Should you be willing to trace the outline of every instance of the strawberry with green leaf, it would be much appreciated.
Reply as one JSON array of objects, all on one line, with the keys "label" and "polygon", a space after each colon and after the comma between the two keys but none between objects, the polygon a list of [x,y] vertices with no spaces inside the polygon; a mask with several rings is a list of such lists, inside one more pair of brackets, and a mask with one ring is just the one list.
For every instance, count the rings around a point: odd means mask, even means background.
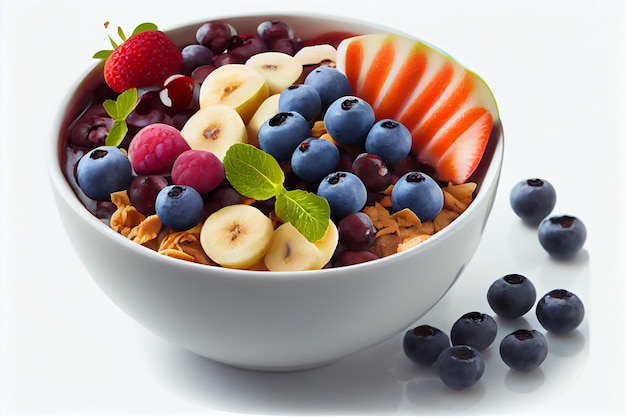
[{"label": "strawberry with green leaf", "polygon": [[122,40],[120,46],[109,36],[113,50],[101,50],[93,56],[97,59],[105,59],[104,70],[104,79],[114,92],[120,93],[128,89],[161,85],[168,77],[178,72],[182,65],[182,55],[174,43],[152,23],[143,23],[136,27],[130,37],[126,37],[122,29],[118,27],[118,34]]}]

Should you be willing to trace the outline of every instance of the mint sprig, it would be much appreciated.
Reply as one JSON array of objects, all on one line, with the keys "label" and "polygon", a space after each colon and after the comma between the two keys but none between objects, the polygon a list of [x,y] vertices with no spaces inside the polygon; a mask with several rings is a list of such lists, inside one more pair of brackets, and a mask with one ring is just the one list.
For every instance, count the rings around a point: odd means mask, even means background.
[{"label": "mint sprig", "polygon": [[284,174],[278,163],[272,156],[249,144],[234,144],[228,150],[223,160],[227,179],[236,190],[244,196],[258,200],[266,200],[276,196],[275,209],[276,213],[284,222],[290,222],[309,242],[314,242],[322,238],[327,230],[330,217],[330,207],[326,199],[304,190],[287,190],[284,186]]},{"label": "mint sprig", "polygon": [[106,112],[114,121],[112,126],[105,140],[105,145],[118,147],[123,140],[128,130],[126,119],[135,107],[138,99],[138,93],[136,88],[131,88],[121,93],[116,100],[109,99],[104,101],[102,104]]},{"label": "mint sprig", "polygon": [[[93,55],[93,58],[98,59],[105,59],[109,57],[112,53],[119,45],[110,35],[107,35],[113,49],[100,50]],[[130,36],[131,37],[139,33],[148,31],[153,30],[158,30],[157,24],[146,22],[138,25],[132,32]],[[128,38],[122,28],[118,26],[117,33],[122,42],[120,44],[126,41]],[[105,23],[105,27],[109,26]]]}]

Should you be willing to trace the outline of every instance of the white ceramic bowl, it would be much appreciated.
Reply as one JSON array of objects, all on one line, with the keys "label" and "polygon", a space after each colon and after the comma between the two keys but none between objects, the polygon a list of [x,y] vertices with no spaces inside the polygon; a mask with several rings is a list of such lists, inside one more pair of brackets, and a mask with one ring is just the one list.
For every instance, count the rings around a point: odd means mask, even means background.
[{"label": "white ceramic bowl", "polygon": [[[486,154],[474,177],[480,184],[476,198],[467,210],[448,227],[413,249],[382,259],[354,266],[296,273],[253,272],[205,266],[166,257],[132,242],[119,235],[90,214],[80,202],[65,178],[61,162],[68,125],[81,111],[88,100],[85,93],[101,79],[102,66],[98,64],[77,84],[60,116],[58,131],[51,139],[49,149],[49,169],[53,191],[61,218],[80,260],[103,291],[124,311],[138,322],[165,340],[210,359],[241,367],[266,370],[285,370],[309,368],[328,363],[381,342],[399,333],[415,322],[438,302],[458,278],[476,250],[495,197],[503,155],[503,139],[500,121],[496,124]],[[395,31],[374,24],[322,16],[264,15],[219,18],[233,24],[241,33],[254,30],[259,22],[276,17],[290,23],[302,38],[337,29],[358,33]],[[200,22],[167,32],[182,45],[192,41]]]}]

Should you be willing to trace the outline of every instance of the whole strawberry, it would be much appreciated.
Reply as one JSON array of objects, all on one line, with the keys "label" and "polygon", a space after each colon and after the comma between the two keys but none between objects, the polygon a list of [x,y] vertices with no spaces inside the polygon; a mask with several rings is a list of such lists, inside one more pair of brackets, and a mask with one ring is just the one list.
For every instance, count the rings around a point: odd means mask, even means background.
[{"label": "whole strawberry", "polygon": [[129,89],[160,85],[170,76],[178,72],[182,65],[182,56],[176,45],[152,24],[147,23],[138,26],[127,39],[121,28],[118,28],[118,33],[124,42],[119,46],[109,37],[114,49],[100,51],[94,55],[94,58],[106,59],[104,66],[104,79],[113,91],[119,93]]}]

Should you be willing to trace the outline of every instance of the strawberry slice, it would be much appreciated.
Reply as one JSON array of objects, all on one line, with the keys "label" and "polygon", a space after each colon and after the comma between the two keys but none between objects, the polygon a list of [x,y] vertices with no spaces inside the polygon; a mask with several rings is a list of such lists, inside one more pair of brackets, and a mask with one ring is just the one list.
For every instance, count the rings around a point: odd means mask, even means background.
[{"label": "strawberry slice", "polygon": [[354,94],[366,100],[374,109],[377,119],[390,118],[403,123],[411,132],[413,140],[412,150],[419,160],[435,168],[436,180],[463,183],[471,176],[482,158],[494,123],[499,119],[496,103],[491,92],[483,80],[444,53],[421,41],[393,34],[367,34],[346,39],[339,44],[337,55],[337,68],[345,73],[351,84]]}]

